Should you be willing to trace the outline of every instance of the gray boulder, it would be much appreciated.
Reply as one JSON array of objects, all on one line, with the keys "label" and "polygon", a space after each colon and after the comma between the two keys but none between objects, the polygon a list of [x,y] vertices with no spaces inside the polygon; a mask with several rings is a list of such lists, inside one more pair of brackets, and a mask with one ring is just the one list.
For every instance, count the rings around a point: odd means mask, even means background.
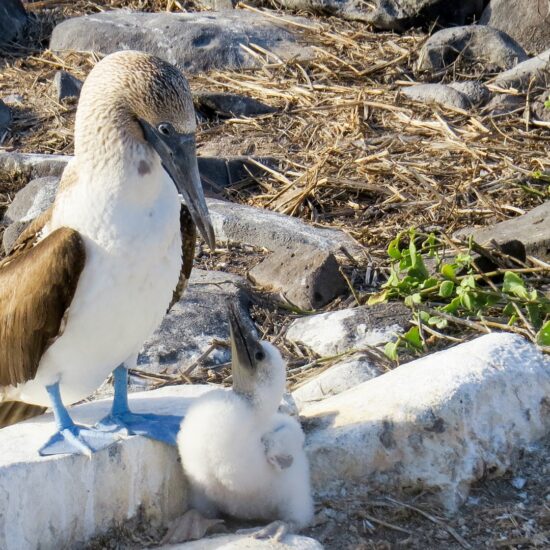
[{"label": "gray boulder", "polygon": [[27,23],[27,15],[23,5],[20,0],[2,0],[0,3],[0,43],[7,43],[15,41],[19,38]]},{"label": "gray boulder", "polygon": [[492,82],[494,85],[503,88],[515,88],[521,91],[526,91],[534,86],[550,87],[550,48],[540,54],[519,64],[511,69],[501,73],[494,78]]},{"label": "gray boulder", "polygon": [[550,91],[545,91],[533,101],[531,108],[533,114],[536,119],[542,121],[546,122],[550,122],[550,109],[546,105],[546,104],[550,98]]},{"label": "gray boulder", "polygon": [[[193,366],[197,359],[208,350],[214,341],[227,341],[229,337],[229,328],[227,316],[227,300],[236,301],[246,313],[250,295],[246,279],[233,274],[194,269],[187,289],[182,299],[172,307],[153,336],[146,342],[138,358],[138,369],[151,373],[177,374]],[[210,367],[230,361],[230,350],[227,346],[214,347],[201,364]]]},{"label": "gray boulder", "polygon": [[433,75],[444,72],[459,59],[461,63],[482,65],[484,71],[506,70],[527,59],[527,55],[520,45],[503,32],[485,26],[470,25],[466,26],[444,29],[432,35],[421,49],[416,68],[421,72],[427,72]]},{"label": "gray boulder", "polygon": [[62,71],[57,71],[54,77],[53,84],[58,101],[71,98],[73,99],[79,97],[81,89],[83,83],[71,74],[66,71],[60,70]]},{"label": "gray boulder", "polygon": [[497,94],[483,107],[483,112],[494,116],[499,115],[508,115],[514,113],[520,114],[525,107],[525,97],[517,95],[505,94]]},{"label": "gray boulder", "polygon": [[[373,11],[369,16],[368,22],[381,29],[398,30],[403,30],[420,24],[425,25],[437,21],[441,26],[456,25],[464,25],[471,18],[480,14],[483,8],[484,0],[463,0],[459,2],[450,2],[446,0],[377,0]],[[358,5],[365,4],[358,0]]]},{"label": "gray boulder", "polygon": [[60,176],[66,165],[72,157],[72,156],[40,154],[32,154],[12,152],[0,152],[0,173],[5,172],[15,173],[23,175],[29,178],[38,178],[48,176]]},{"label": "gray boulder", "polygon": [[289,302],[303,309],[312,310],[320,308],[327,304],[339,295],[344,294],[348,289],[345,279],[339,270],[339,265],[333,254],[329,252],[306,246],[302,246],[294,250],[285,250],[273,253],[249,271],[249,276],[252,281],[259,285],[281,293]]},{"label": "gray boulder", "polygon": [[536,54],[550,48],[550,3],[546,0],[492,0],[482,14],[480,23],[503,31],[512,37],[529,52]]},{"label": "gray boulder", "polygon": [[50,206],[54,199],[59,181],[58,177],[45,177],[34,179],[18,192],[6,211],[2,220],[2,224],[7,226],[2,237],[2,243],[5,253],[9,252],[20,234],[32,219],[36,217]]},{"label": "gray boulder", "polygon": [[0,99],[0,139],[11,123],[12,119],[11,109]]},{"label": "gray boulder", "polygon": [[503,244],[514,240],[518,240],[522,242],[528,255],[532,255],[546,261],[550,260],[550,201],[548,201],[525,214],[499,223],[489,227],[474,229],[465,229],[458,232],[458,236],[467,236],[472,235],[477,242],[481,244],[494,240],[499,244]]},{"label": "gray boulder", "polygon": [[471,107],[471,103],[468,97],[463,93],[446,85],[440,84],[420,84],[409,87],[403,88],[401,93],[410,99],[423,103],[440,105],[444,107],[455,108],[466,110]]},{"label": "gray boulder", "polygon": [[298,57],[305,58],[312,56],[312,50],[300,42],[295,27],[285,27],[280,23],[260,14],[244,11],[181,13],[148,13],[116,11],[96,14],[65,20],[54,28],[49,47],[55,51],[65,50],[94,51],[106,54],[121,50],[133,49],[145,51],[158,56],[188,72],[204,72],[214,69],[232,69],[256,67],[261,63],[245,49],[257,45],[283,59]]},{"label": "gray boulder", "polygon": [[3,223],[8,224],[16,221],[20,221],[24,222],[32,220],[49,207],[54,200],[59,180],[57,177],[43,177],[31,181],[17,193],[14,199],[4,214]]},{"label": "gray boulder", "polygon": [[[302,10],[323,15],[332,15],[351,20],[357,20],[369,23],[379,29],[384,29],[402,31],[414,26],[427,25],[437,20],[441,25],[464,25],[472,16],[481,15],[483,7],[483,0],[464,0],[460,2],[450,2],[446,0],[376,0],[372,2],[365,2],[361,0],[279,0],[278,3],[287,8],[294,10]],[[202,4],[210,4],[219,2],[221,0],[201,0]]]},{"label": "gray boulder", "polygon": [[465,81],[463,82],[453,82],[448,84],[449,87],[458,91],[466,96],[471,104],[476,107],[484,105],[491,97],[491,93],[486,86],[478,81]]},{"label": "gray boulder", "polygon": [[253,98],[241,95],[226,93],[202,92],[194,95],[194,101],[195,107],[199,114],[206,118],[219,117],[249,117],[272,113],[278,110]]},{"label": "gray boulder", "polygon": [[321,356],[332,356],[360,349],[366,346],[375,346],[394,340],[396,333],[402,332],[407,326],[411,315],[410,310],[400,303],[394,302],[370,306],[365,306],[308,316],[296,319],[290,326],[285,337],[288,341],[305,346]]}]

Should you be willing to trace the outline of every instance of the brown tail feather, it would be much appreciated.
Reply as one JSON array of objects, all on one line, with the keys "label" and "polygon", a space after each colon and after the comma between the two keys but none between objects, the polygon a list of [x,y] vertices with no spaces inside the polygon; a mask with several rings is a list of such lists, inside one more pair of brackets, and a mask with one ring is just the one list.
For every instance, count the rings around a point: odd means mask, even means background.
[{"label": "brown tail feather", "polygon": [[47,408],[18,401],[5,401],[0,403],[0,428],[6,427],[41,414],[47,409]]}]

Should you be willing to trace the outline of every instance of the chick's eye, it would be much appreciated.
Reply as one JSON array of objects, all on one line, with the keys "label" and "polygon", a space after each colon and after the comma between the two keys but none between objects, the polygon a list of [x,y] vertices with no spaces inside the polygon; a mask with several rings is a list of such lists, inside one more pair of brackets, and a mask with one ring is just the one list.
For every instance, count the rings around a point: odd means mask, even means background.
[{"label": "chick's eye", "polygon": [[163,123],[158,126],[158,128],[159,132],[163,135],[165,136],[169,136],[172,132],[171,126],[170,125],[166,123]]},{"label": "chick's eye", "polygon": [[265,358],[265,354],[263,352],[259,351],[258,350],[255,354],[255,358],[257,361],[261,361]]}]

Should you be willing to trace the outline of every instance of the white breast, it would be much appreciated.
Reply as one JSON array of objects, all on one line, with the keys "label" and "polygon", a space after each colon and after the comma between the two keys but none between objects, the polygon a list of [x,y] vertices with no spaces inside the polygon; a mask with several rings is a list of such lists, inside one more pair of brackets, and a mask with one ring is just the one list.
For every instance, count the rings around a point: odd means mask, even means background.
[{"label": "white breast", "polygon": [[35,379],[18,387],[19,399],[44,406],[50,404],[43,386],[59,381],[64,402],[73,403],[91,394],[117,365],[139,352],[143,343],[159,325],[166,311],[177,283],[181,267],[180,202],[174,184],[157,161],[148,175],[140,176],[137,172],[130,174],[110,174],[107,182],[81,181],[61,196],[48,231],[64,226],[72,227],[84,237],[86,248],[86,260],[68,316],[64,332],[46,352],[41,361]]}]

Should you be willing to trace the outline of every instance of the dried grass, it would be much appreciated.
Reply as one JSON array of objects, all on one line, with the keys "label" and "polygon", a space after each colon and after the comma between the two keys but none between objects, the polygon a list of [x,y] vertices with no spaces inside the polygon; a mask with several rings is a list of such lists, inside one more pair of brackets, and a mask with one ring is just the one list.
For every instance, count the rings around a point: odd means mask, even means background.
[{"label": "dried grass", "polygon": [[[550,168],[547,152],[550,135],[547,128],[527,122],[521,114],[498,118],[412,103],[399,94],[400,86],[414,81],[413,64],[426,35],[375,33],[362,24],[332,19],[311,19],[300,28],[315,45],[315,59],[309,62],[281,62],[255,48],[256,55],[265,60],[261,70],[215,71],[207,75],[189,75],[193,88],[245,94],[280,108],[281,112],[252,119],[232,119],[203,126],[199,133],[199,152],[210,153],[270,155],[281,159],[287,165],[284,174],[271,173],[256,186],[235,193],[235,199],[304,218],[317,225],[341,227],[378,256],[397,231],[410,226],[449,233],[465,226],[485,224],[515,216],[541,203],[548,194],[547,187],[529,179],[530,175]],[[23,94],[23,106],[15,109],[15,124],[3,146],[32,152],[71,153],[75,104],[59,104],[53,97],[50,84],[57,69],[65,69],[83,79],[99,56],[78,54],[59,55],[46,51],[8,57],[0,71],[0,94]],[[48,3],[54,10],[34,10],[47,20],[125,5],[139,10],[179,9],[176,1],[77,1],[69,6],[60,1]]]}]

